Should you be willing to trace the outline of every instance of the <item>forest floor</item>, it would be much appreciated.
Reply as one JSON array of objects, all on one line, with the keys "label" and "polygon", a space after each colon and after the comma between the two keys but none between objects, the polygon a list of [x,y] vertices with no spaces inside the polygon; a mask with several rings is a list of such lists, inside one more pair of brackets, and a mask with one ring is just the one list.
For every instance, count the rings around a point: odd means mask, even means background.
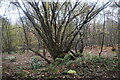
[{"label": "forest floor", "polygon": [[[55,63],[54,63],[50,65],[46,63],[43,59],[39,58],[39,60],[41,63],[42,67],[39,69],[31,69],[31,57],[35,56],[34,53],[30,52],[31,51],[25,53],[21,53],[7,54],[6,53],[2,55],[3,76],[3,80],[7,80],[11,79],[14,80],[18,79],[23,80],[30,80],[28,78],[34,79],[38,78],[42,80],[44,79],[42,78],[97,78],[95,79],[104,78],[117,78],[119,77],[118,74],[120,71],[119,72],[119,67],[115,68],[110,66],[118,65],[118,59],[116,57],[116,51],[111,51],[112,49],[112,47],[104,47],[103,52],[102,51],[101,55],[106,58],[100,58],[102,59],[101,61],[103,62],[98,62],[100,61],[99,59],[94,57],[96,60],[91,59],[87,59],[81,60],[83,59],[78,59],[74,61],[68,62],[64,64],[62,63],[59,65]],[[99,51],[100,51],[99,47],[95,46],[97,47],[93,47],[93,49],[89,49],[89,47],[86,47],[83,53],[84,54],[88,54],[84,56],[86,57],[97,56],[98,56]],[[74,74],[68,73],[65,72],[70,70],[73,70]],[[52,61],[49,54],[46,56]],[[107,62],[104,62],[105,61]],[[112,68],[114,69],[111,69]]]}]

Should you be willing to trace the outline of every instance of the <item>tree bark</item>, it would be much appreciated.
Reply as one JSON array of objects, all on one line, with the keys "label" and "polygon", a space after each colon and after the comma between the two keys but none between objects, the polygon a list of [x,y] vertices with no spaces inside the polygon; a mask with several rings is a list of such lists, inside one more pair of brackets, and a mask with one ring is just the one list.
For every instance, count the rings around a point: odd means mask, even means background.
[{"label": "tree bark", "polygon": [[104,44],[104,39],[105,33],[104,35],[105,27],[105,13],[103,9],[104,18],[103,29],[103,34],[102,38],[101,49],[99,53],[99,57],[100,57],[103,50]]},{"label": "tree bark", "polygon": [[[118,57],[120,57],[120,5],[118,7]],[[118,2],[120,3],[120,1]]]}]

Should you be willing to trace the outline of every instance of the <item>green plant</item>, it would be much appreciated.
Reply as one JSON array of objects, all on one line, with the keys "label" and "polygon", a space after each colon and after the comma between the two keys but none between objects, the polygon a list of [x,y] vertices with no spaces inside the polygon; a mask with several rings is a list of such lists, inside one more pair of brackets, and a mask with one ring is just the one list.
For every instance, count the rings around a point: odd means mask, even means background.
[{"label": "green plant", "polygon": [[119,67],[120,67],[119,65],[113,65],[111,69],[113,71],[119,71]]},{"label": "green plant", "polygon": [[31,69],[40,69],[38,68],[42,67],[42,65],[40,61],[39,60],[39,56],[33,56],[31,59]]},{"label": "green plant", "polygon": [[54,60],[60,62],[63,61],[65,60],[62,58],[57,58]]},{"label": "green plant", "polygon": [[64,64],[64,59],[62,58],[57,58],[56,57],[55,62],[51,63],[50,66],[50,67],[59,66]]},{"label": "green plant", "polygon": [[66,73],[71,74],[76,74],[76,71],[74,70],[68,70],[68,72]]},{"label": "green plant", "polygon": [[74,63],[74,62],[70,60],[71,61],[69,61],[65,64],[68,66]]},{"label": "green plant", "polygon": [[91,55],[87,53],[83,53],[83,56],[86,57],[91,57]]},{"label": "green plant", "polygon": [[64,56],[64,60],[66,61],[70,60],[70,56],[74,56],[72,54],[68,54]]}]

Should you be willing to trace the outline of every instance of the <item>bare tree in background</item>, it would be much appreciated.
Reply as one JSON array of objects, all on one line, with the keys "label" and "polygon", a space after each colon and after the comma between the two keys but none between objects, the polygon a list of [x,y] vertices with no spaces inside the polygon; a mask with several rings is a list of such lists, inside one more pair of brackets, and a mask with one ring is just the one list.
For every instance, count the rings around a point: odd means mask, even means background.
[{"label": "bare tree in background", "polygon": [[4,45],[2,46],[3,50],[4,53],[5,51],[9,54],[11,54],[12,48],[12,41],[11,34],[11,30],[10,26],[11,26],[9,21],[5,18],[3,18],[2,23],[2,41]]},{"label": "bare tree in background", "polygon": [[0,26],[0,79],[2,79],[2,43],[1,39],[2,35],[1,36],[2,30]]},{"label": "bare tree in background", "polygon": [[118,51],[119,51],[118,55],[120,58],[120,34],[119,36],[120,32],[120,1],[117,3],[116,4],[118,7]]}]

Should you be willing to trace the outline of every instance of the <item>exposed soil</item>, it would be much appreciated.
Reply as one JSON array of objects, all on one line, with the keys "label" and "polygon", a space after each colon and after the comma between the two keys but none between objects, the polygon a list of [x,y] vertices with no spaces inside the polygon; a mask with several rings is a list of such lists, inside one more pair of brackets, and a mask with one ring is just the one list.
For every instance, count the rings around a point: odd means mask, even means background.
[{"label": "exposed soil", "polygon": [[[27,52],[23,53],[11,54],[5,54],[7,53],[3,54],[2,55],[2,64],[3,68],[7,69],[7,71],[9,71],[11,73],[17,70],[22,69],[29,69],[30,67],[31,56],[32,57],[36,55],[32,52],[30,50],[27,54]],[[15,61],[5,60],[5,58],[9,57],[7,56],[12,56],[16,57],[16,60]],[[39,59],[41,62],[43,66],[47,66],[48,64],[44,59],[40,58]],[[46,57],[48,57],[51,62],[53,60],[51,59],[49,54],[47,53]]]},{"label": "exposed soil", "polygon": [[[116,46],[116,51],[112,51],[112,47],[103,47],[103,51],[101,52],[101,56],[107,57],[111,57],[116,56],[117,51],[117,47]],[[85,47],[84,52],[85,53],[89,53],[90,55],[94,55],[98,56],[100,51],[100,47],[96,46],[92,46],[94,47],[91,49],[89,47]]]}]

